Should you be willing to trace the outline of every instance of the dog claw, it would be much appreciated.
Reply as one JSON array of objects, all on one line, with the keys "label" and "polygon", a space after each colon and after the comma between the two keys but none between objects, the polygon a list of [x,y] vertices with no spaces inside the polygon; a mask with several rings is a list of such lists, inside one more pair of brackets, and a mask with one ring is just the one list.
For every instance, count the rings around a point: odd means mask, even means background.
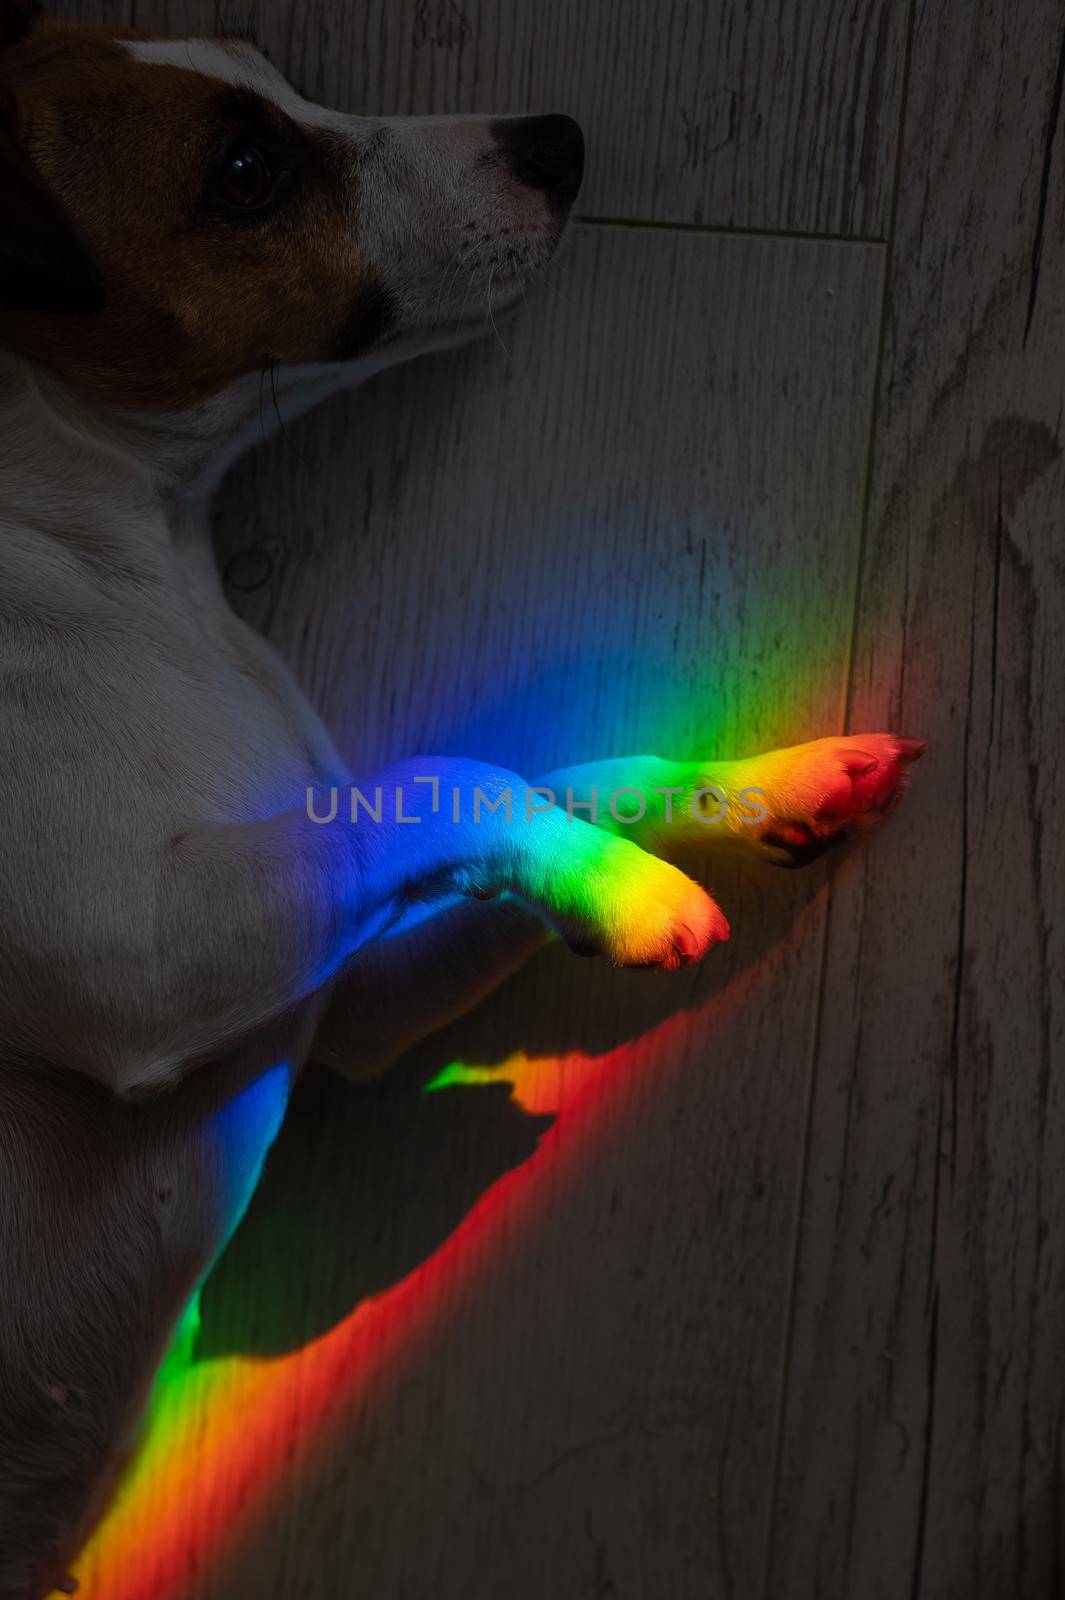
[{"label": "dog claw", "polygon": [[773,807],[757,840],[776,865],[806,865],[840,839],[868,834],[897,806],[905,790],[912,766],[928,749],[924,740],[882,734],[864,734],[824,739],[763,758],[769,768],[765,788],[773,801],[773,779],[779,781],[779,803]]},{"label": "dog claw", "polygon": [[896,749],[899,760],[910,762],[915,762],[923,756],[928,747],[927,742],[922,740],[901,737],[896,740]]},{"label": "dog claw", "polygon": [[701,947],[699,941],[693,931],[685,925],[680,925],[675,932],[673,942],[673,949],[679,966],[689,966],[699,960],[701,952]]}]

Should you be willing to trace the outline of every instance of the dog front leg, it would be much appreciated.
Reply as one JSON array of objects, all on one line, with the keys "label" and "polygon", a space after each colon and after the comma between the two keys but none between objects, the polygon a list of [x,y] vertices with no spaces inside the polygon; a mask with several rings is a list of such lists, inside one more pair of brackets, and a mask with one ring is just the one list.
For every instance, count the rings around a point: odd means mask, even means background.
[{"label": "dog front leg", "polygon": [[465,901],[440,906],[413,926],[395,929],[362,953],[340,979],[329,1000],[314,1041],[311,1058],[351,1078],[364,1079],[385,1073],[405,1051],[475,1007],[552,939],[551,930],[519,902],[506,895],[486,905]]},{"label": "dog front leg", "polygon": [[[679,763],[655,757],[619,758],[561,769],[538,779],[538,789],[600,828],[660,857],[736,853],[790,867],[810,861],[840,838],[869,832],[896,804],[923,746],[915,741],[879,734],[830,738],[741,760]],[[517,903],[501,901],[489,906],[457,905],[378,942],[345,973],[334,992],[315,1039],[314,1057],[349,1076],[364,1077],[385,1071],[405,1050],[472,1009],[549,939],[549,930]]]},{"label": "dog front leg", "polygon": [[162,867],[156,910],[156,948],[140,991],[127,1003],[108,1039],[95,1032],[90,1046],[107,1051],[111,1079],[120,1090],[148,1088],[228,1049],[306,1001],[331,982],[352,957],[384,934],[416,905],[454,894],[481,899],[507,891],[575,947],[602,951],[619,965],[673,968],[701,958],[712,941],[727,936],[727,923],[705,892],[675,868],[545,802],[516,775],[468,762],[450,760],[397,767],[358,790],[341,789],[303,809],[263,820],[189,829],[173,840]]},{"label": "dog front leg", "polygon": [[[459,903],[437,907],[431,917],[417,919],[412,926],[397,928],[362,953],[337,981],[318,1028],[311,1057],[350,1078],[365,1079],[385,1073],[409,1048],[472,1010],[550,940],[552,931],[518,902],[506,897],[487,905]],[[554,795],[563,808],[572,800],[575,813],[620,834],[622,826],[612,824],[608,799],[623,784],[644,783],[652,807],[657,803],[652,786],[676,775],[675,766],[649,758],[586,763],[538,779],[537,792]],[[662,853],[665,839],[656,827],[647,826],[633,842],[656,854]]]},{"label": "dog front leg", "polygon": [[558,771],[541,780],[563,806],[576,804],[597,826],[665,858],[721,851],[784,866],[804,866],[837,842],[870,834],[897,805],[905,791],[913,764],[924,753],[924,743],[888,733],[828,737],[742,759],[680,763],[649,756],[601,762]]}]

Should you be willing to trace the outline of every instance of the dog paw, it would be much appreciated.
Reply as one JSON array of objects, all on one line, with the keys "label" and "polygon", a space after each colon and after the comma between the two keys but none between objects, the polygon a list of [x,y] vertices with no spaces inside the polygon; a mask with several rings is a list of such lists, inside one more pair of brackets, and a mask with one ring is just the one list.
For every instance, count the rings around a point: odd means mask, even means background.
[{"label": "dog paw", "polygon": [[765,818],[751,826],[750,839],[759,854],[779,865],[795,867],[807,864],[847,837],[868,834],[888,816],[902,798],[913,766],[927,748],[923,742],[888,734],[864,734],[848,737],[826,738],[761,757],[752,763],[746,784],[761,793]]},{"label": "dog paw", "polygon": [[679,870],[627,841],[601,836],[597,860],[582,871],[576,894],[573,884],[555,909],[556,927],[571,949],[582,955],[604,954],[618,966],[670,971],[699,962],[713,944],[729,939],[730,929],[723,912],[703,888]]}]

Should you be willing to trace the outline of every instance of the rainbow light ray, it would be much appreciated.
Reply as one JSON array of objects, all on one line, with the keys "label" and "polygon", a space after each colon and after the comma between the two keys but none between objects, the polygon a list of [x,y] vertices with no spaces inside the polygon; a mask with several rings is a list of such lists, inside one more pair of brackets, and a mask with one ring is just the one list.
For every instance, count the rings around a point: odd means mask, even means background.
[{"label": "rainbow light ray", "polygon": [[[751,968],[704,1007],[675,1015],[640,1038],[598,1057],[577,1053],[538,1059],[519,1053],[491,1069],[451,1064],[428,1087],[436,1093],[458,1085],[508,1081],[517,1105],[531,1114],[556,1116],[531,1158],[492,1185],[439,1250],[388,1292],[360,1304],[350,1316],[318,1341],[293,1354],[267,1361],[233,1358],[197,1364],[190,1358],[197,1318],[194,1304],[159,1379],[145,1450],[114,1507],[76,1568],[83,1600],[180,1600],[202,1570],[234,1558],[294,1473],[349,1419],[358,1401],[379,1386],[429,1337],[479,1273],[514,1242],[516,1233],[533,1225],[544,1199],[581,1170],[589,1147],[640,1094],[653,1092],[677,1047],[742,1005],[759,969]],[[625,1095],[610,1094],[623,1071]],[[796,925],[787,942],[801,935]]]},{"label": "rainbow light ray", "polygon": [[[669,1062],[670,1049],[741,1002],[760,969],[753,966],[713,1001],[696,1011],[678,1014],[640,1038],[598,1058],[577,1054],[535,1060],[519,1053],[495,1068],[450,1067],[435,1088],[494,1080],[511,1082],[516,1102],[526,1111],[558,1117],[528,1161],[496,1181],[436,1253],[385,1294],[361,1302],[350,1316],[313,1344],[276,1360],[194,1361],[195,1303],[160,1375],[142,1453],[114,1506],[75,1568],[83,1600],[182,1600],[203,1572],[233,1559],[300,1468],[350,1417],[358,1401],[376,1389],[435,1329],[480,1270],[512,1242],[516,1230],[530,1227],[547,1196],[580,1164],[589,1142],[636,1093],[649,1092]],[[707,693],[693,695],[691,679],[656,685],[658,738],[642,743],[685,760],[709,753],[740,755],[768,747],[778,730],[779,715],[767,708],[806,705],[812,721],[793,735],[808,738],[830,730],[844,690],[838,649],[824,637],[817,653],[800,643],[808,633],[801,616],[765,615],[751,631],[774,646],[733,697],[726,714],[714,717],[707,695],[720,677],[709,665],[699,678]],[[558,705],[551,706],[552,741],[529,760],[539,770],[568,757],[557,745]],[[612,1096],[609,1089],[620,1071],[626,1076],[625,1097]],[[817,902],[810,902],[789,937],[796,935]]]}]

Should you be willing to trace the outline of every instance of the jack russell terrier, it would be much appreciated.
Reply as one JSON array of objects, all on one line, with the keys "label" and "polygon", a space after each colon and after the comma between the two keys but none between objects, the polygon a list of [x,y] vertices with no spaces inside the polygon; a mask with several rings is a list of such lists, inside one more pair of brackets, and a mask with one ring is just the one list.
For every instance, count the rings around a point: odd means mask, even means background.
[{"label": "jack russell terrier", "polygon": [[[264,377],[276,390],[279,421],[403,359],[473,337],[517,302],[557,248],[583,174],[583,135],[566,116],[384,120],[340,115],[305,101],[249,43],[202,38],[174,41],[49,21],[31,0],[0,0],[0,782],[0,1596],[35,1600],[62,1583],[130,1456],[154,1375],[182,1311],[241,1217],[283,1115],[292,1078],[311,1056],[364,1075],[475,1003],[551,936],[625,966],[671,968],[700,959],[729,929],[709,894],[666,859],[678,847],[735,850],[792,865],[879,821],[897,801],[922,744],[888,735],[826,738],[790,751],[701,766],[641,757],[527,779],[466,760],[415,761],[354,785],[322,724],[275,653],[229,611],[211,557],[208,508],[225,470],[262,431]],[[595,795],[639,790],[639,807],[591,810]],[[269,1077],[269,1095],[243,1093]]]}]

